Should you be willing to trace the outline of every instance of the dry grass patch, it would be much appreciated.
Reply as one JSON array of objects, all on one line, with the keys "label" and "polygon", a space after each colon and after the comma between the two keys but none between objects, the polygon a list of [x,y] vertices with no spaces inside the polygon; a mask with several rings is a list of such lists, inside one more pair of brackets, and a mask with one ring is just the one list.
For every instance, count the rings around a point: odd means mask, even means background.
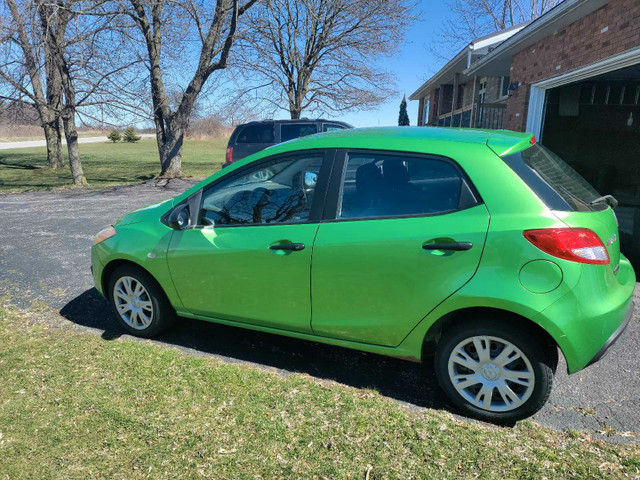
[{"label": "dry grass patch", "polygon": [[301,375],[282,376],[249,366],[228,364],[216,359],[191,356],[161,345],[125,338],[107,341],[94,334],[47,326],[16,312],[0,311],[0,478],[265,478],[333,478],[370,479],[393,478],[639,478],[640,454],[638,447],[605,444],[577,434],[567,435],[525,421],[512,429],[467,422],[440,411],[415,412],[374,392],[320,381]]}]

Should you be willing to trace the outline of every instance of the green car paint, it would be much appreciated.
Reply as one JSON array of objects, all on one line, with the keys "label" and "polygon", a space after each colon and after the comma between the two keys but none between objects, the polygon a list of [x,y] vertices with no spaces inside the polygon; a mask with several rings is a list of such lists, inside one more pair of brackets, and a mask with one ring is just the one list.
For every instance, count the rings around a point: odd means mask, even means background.
[{"label": "green car paint", "polygon": [[[277,145],[237,162],[171,200],[129,213],[114,225],[118,234],[92,247],[92,264],[96,288],[107,297],[105,286],[113,267],[127,261],[144,268],[158,281],[178,315],[420,361],[424,353],[425,340],[431,339],[441,321],[472,309],[490,309],[514,314],[513,322],[533,322],[548,332],[565,356],[570,374],[585,367],[626,319],[632,304],[635,275],[629,262],[620,254],[616,220],[611,208],[587,212],[559,211],[549,208],[500,157],[530,148],[532,135],[501,131],[407,127],[359,129],[315,135]],[[370,150],[438,155],[454,160],[469,177],[483,202],[466,210],[430,216],[289,224],[211,227],[174,230],[161,221],[170,210],[210,184],[251,163],[274,155],[317,149]],[[605,265],[583,264],[546,254],[523,237],[524,230],[569,227],[590,228],[606,245],[611,262]],[[469,250],[457,252],[421,249],[425,243],[446,243],[453,240],[473,243]],[[280,242],[301,242],[309,247],[299,252],[273,252],[267,247]]]}]

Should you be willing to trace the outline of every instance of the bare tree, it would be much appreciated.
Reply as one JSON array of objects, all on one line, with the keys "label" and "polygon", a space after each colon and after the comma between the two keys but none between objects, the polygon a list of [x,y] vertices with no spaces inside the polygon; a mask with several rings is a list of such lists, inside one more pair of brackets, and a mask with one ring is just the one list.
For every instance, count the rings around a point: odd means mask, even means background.
[{"label": "bare tree", "polygon": [[130,70],[140,62],[138,58],[126,58],[118,49],[114,50],[114,40],[119,40],[120,30],[116,21],[119,13],[107,8],[107,2],[100,0],[28,0],[24,2],[4,0],[11,23],[1,22],[0,31],[4,34],[0,38],[0,95],[5,98],[31,105],[38,111],[47,143],[49,163],[52,168],[62,167],[61,126],[64,129],[72,178],[75,185],[85,185],[86,181],[80,160],[76,120],[79,116],[95,119],[96,110],[115,103],[120,110],[135,111],[136,101],[128,101],[133,98],[139,98],[139,92],[128,92],[124,86],[130,83]]},{"label": "bare tree", "polygon": [[463,46],[473,40],[504,29],[535,19],[558,4],[562,0],[449,0],[449,5],[452,15],[445,21],[441,31],[442,42],[437,43],[431,51],[441,58],[447,58],[455,51],[459,50]]},{"label": "bare tree", "polygon": [[411,13],[412,3],[402,0],[272,0],[250,12],[251,22],[250,36],[243,42],[243,56],[247,71],[254,74],[264,94],[262,98],[279,108],[287,108],[292,119],[299,118],[303,111],[336,112],[369,108],[383,102],[392,92],[393,76],[375,66],[377,58],[395,53],[404,39],[404,28],[415,18]]},{"label": "bare tree", "polygon": [[[36,0],[36,6],[41,26],[45,64],[47,72],[47,88],[55,82],[54,86],[58,102],[55,107],[56,119],[58,123],[58,136],[60,119],[62,120],[64,128],[70,168],[73,184],[79,186],[86,185],[86,181],[79,156],[78,136],[75,124],[76,108],[77,104],[74,87],[68,62],[68,56],[65,50],[69,43],[67,39],[67,29],[70,23],[76,16],[72,8],[74,0],[59,0],[55,3],[50,3],[45,0]],[[72,41],[79,41],[75,37]]]},{"label": "bare tree", "polygon": [[42,46],[47,43],[36,17],[33,3],[19,4],[14,0],[6,0],[4,6],[9,10],[4,12],[5,21],[2,22],[0,77],[3,84],[2,97],[8,99],[33,105],[37,111],[43,128],[47,145],[47,154],[49,167],[55,169],[63,166],[59,115],[62,98],[62,86],[60,74],[53,62],[53,58],[49,50],[43,53]]},{"label": "bare tree", "polygon": [[[153,112],[158,149],[161,163],[161,177],[168,178],[181,176],[182,146],[189,119],[197,99],[204,85],[213,73],[226,68],[231,49],[238,33],[238,20],[257,0],[218,0],[214,2],[187,0],[129,0],[129,9],[124,2],[122,13],[133,19],[145,45],[149,72]],[[163,47],[167,42],[174,49],[179,50],[196,42],[200,44],[199,58],[193,74],[187,73],[189,55],[176,55],[176,50],[167,52]],[[178,79],[187,77],[186,86],[175,96],[176,88],[172,88],[173,94],[169,94],[170,89],[166,84],[167,72],[171,73],[171,67]],[[172,59],[176,63],[168,68],[167,62]]]}]

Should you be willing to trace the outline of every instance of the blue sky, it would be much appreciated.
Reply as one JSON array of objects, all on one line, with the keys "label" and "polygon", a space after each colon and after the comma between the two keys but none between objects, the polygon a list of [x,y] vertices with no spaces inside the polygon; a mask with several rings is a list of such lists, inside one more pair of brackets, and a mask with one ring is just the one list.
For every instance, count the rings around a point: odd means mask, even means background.
[{"label": "blue sky", "polygon": [[[391,99],[376,110],[346,114],[338,118],[358,127],[392,125],[397,125],[399,106],[404,92],[409,97],[421,84],[441,67],[443,63],[442,59],[435,58],[429,50],[430,44],[438,41],[438,34],[444,21],[451,13],[445,0],[422,0],[418,7],[422,19],[415,23],[407,33],[407,42],[396,56],[381,62],[381,66],[397,74],[397,88],[399,95]],[[408,101],[408,109],[411,125],[417,125],[417,117],[418,101]]]}]

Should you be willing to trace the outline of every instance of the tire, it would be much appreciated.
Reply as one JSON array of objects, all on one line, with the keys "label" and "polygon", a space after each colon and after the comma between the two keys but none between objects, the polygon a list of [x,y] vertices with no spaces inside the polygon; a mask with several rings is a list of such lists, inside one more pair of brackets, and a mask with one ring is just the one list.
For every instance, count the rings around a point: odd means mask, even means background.
[{"label": "tire", "polygon": [[448,398],[466,415],[496,424],[513,424],[536,413],[548,400],[558,359],[557,347],[543,338],[532,328],[523,327],[518,320],[480,318],[459,323],[446,330],[437,346],[434,360],[437,379]]},{"label": "tire", "polygon": [[155,279],[145,271],[132,265],[124,265],[116,268],[109,278],[108,287],[109,300],[121,326],[129,333],[135,336],[146,338],[154,337],[170,327],[175,320],[175,312],[163,291]]}]

